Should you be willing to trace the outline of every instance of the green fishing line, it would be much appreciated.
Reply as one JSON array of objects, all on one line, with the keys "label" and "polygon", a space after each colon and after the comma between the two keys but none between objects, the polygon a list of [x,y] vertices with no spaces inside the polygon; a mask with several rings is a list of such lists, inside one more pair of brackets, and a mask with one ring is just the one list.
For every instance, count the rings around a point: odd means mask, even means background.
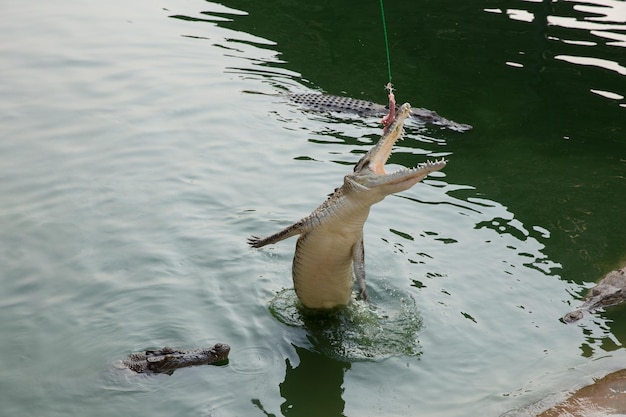
[{"label": "green fishing line", "polygon": [[390,85],[392,80],[391,73],[390,53],[389,49],[387,32],[386,23],[383,4],[383,0],[380,0],[381,13],[382,17],[383,28],[384,36],[386,51],[387,63],[389,78],[389,83]]}]

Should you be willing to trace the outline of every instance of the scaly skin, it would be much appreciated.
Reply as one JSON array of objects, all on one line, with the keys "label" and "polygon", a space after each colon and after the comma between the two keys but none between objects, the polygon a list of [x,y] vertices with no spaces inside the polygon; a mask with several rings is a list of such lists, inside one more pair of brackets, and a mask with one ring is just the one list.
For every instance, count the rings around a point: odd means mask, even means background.
[{"label": "scaly skin", "polygon": [[353,273],[358,283],[360,298],[367,299],[365,280],[363,236],[363,227],[372,205],[383,200],[385,196],[408,189],[434,171],[442,169],[447,164],[444,160],[426,163],[411,169],[404,169],[391,173],[385,173],[384,166],[391,153],[393,145],[402,137],[404,120],[410,115],[411,106],[407,102],[398,109],[395,120],[384,132],[377,144],[359,160],[352,173],[345,176],[343,185],[339,188],[320,206],[308,216],[286,228],[270,236],[263,238],[252,236],[248,241],[251,246],[258,248],[299,234],[292,266],[292,276],[296,293],[304,306],[313,309],[331,309],[344,306],[350,301],[353,285]]},{"label": "scaly skin", "polygon": [[[363,100],[346,97],[323,94],[293,94],[288,96],[290,100],[314,111],[323,112],[354,113],[362,116],[385,116],[383,124],[392,122],[393,118],[389,119],[388,115],[391,111],[390,108],[383,105]],[[471,130],[473,127],[467,124],[458,123],[440,116],[434,111],[423,108],[412,108],[410,112],[410,118],[421,123],[431,124],[459,132],[465,132]],[[397,111],[398,107],[394,109]]]},{"label": "scaly skin", "polygon": [[219,343],[210,348],[182,350],[177,350],[167,347],[157,350],[149,350],[144,352],[131,354],[122,364],[131,370],[138,373],[166,373],[171,375],[176,369],[190,366],[207,364],[225,361],[228,357],[231,348],[225,344]]}]

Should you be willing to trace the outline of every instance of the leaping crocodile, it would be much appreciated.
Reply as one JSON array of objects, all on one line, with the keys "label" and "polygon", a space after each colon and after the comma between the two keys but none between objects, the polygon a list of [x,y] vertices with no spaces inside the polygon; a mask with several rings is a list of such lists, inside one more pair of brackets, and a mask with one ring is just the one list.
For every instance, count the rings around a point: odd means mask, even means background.
[{"label": "leaping crocodile", "polygon": [[367,299],[365,279],[363,227],[372,205],[383,200],[388,195],[407,190],[432,172],[442,169],[446,164],[445,160],[424,163],[414,168],[388,173],[383,169],[395,143],[402,138],[404,121],[411,113],[410,104],[405,103],[398,110],[394,121],[384,132],[379,142],[359,160],[352,172],[344,177],[344,183],[320,206],[308,216],[280,231],[265,238],[251,236],[247,242],[256,249],[299,234],[292,266],[292,276],[296,293],[304,306],[313,309],[330,309],[349,304],[355,275],[358,285],[360,298]]},{"label": "leaping crocodile", "polygon": [[[354,98],[323,94],[311,93],[305,93],[303,94],[293,94],[289,95],[290,100],[313,110],[323,112],[340,112],[353,113],[363,116],[382,116],[389,112],[388,106]],[[427,123],[443,127],[460,132],[464,132],[472,129],[471,125],[459,123],[446,119],[435,112],[424,108],[414,108],[410,109],[409,115],[414,119],[421,123]]]},{"label": "leaping crocodile", "polygon": [[148,350],[143,352],[130,354],[128,358],[122,361],[123,365],[133,371],[139,373],[166,373],[171,375],[176,369],[190,366],[208,364],[226,361],[230,351],[230,347],[226,344],[218,343],[210,348],[200,349],[178,350],[167,347],[157,350]]}]

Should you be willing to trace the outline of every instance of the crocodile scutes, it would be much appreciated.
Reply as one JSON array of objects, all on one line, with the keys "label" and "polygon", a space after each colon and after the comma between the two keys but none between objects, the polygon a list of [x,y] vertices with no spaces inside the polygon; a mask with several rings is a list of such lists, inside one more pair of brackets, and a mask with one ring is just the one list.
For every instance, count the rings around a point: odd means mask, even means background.
[{"label": "crocodile scutes", "polygon": [[205,348],[182,350],[166,347],[162,349],[154,350],[147,350],[143,352],[135,353],[130,354],[128,358],[122,361],[122,364],[129,369],[137,373],[162,373],[171,374],[177,369],[190,366],[217,363],[227,361],[230,350],[229,344],[218,343],[209,348]]}]

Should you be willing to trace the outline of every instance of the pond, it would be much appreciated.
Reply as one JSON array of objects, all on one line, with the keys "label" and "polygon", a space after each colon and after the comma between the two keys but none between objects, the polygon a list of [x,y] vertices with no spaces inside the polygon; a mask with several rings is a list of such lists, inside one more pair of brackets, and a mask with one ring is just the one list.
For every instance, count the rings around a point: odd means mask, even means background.
[{"label": "pond", "polygon": [[[36,5],[10,0],[3,3],[0,103],[0,406],[3,415],[38,416],[468,416],[533,415],[531,405],[624,367],[625,309],[613,308],[568,325],[560,320],[604,274],[626,263],[625,207],[626,179],[626,7],[617,0],[461,2],[453,1],[385,2],[391,71],[397,99],[475,127],[465,133],[409,122],[389,162],[391,169],[445,157],[448,166],[410,189],[373,206],[364,231],[370,304],[357,303],[331,317],[305,317],[297,308],[290,277],[295,238],[257,250],[246,245],[248,235],[269,235],[304,217],[320,204],[380,136],[379,118],[310,112],[290,102],[285,94],[321,92],[385,103],[388,72],[379,2],[255,2],[250,0],[135,2],[60,1]],[[169,375],[135,375],[118,367],[131,352],[167,346],[186,348],[210,346],[219,341],[232,346],[228,365],[184,368]]]}]

